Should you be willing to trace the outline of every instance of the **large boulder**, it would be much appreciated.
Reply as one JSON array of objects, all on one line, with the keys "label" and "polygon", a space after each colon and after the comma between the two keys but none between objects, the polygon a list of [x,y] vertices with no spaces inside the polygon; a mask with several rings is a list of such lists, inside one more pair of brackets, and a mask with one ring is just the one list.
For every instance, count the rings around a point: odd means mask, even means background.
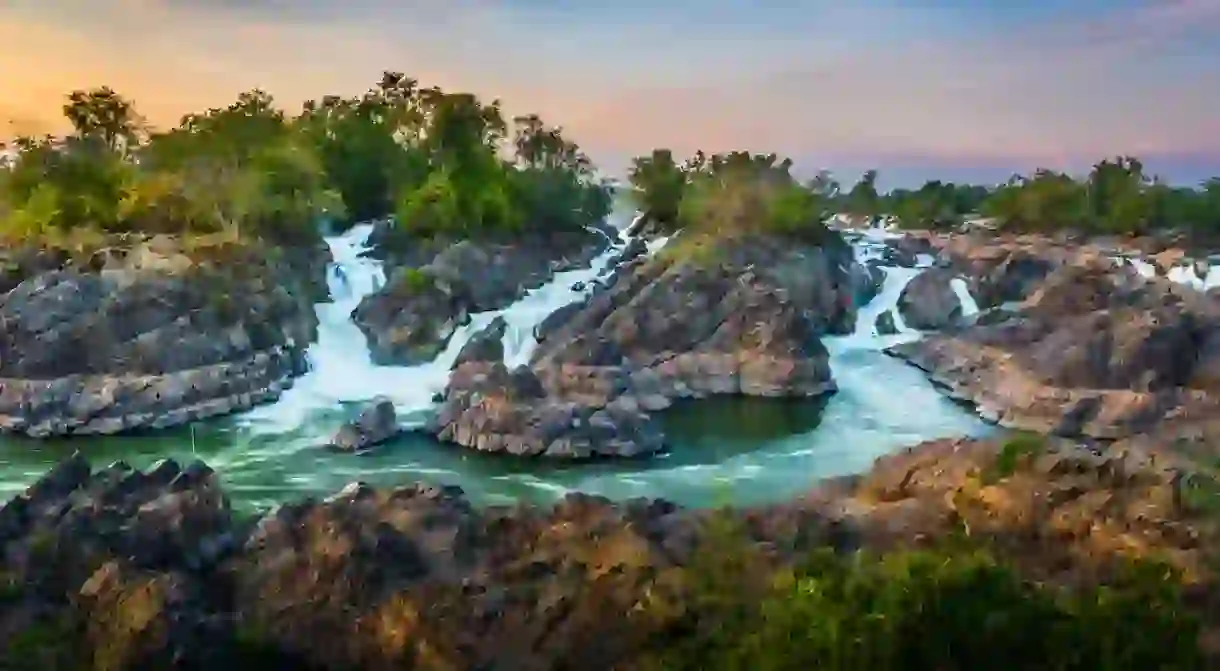
[{"label": "large boulder", "polygon": [[957,277],[951,269],[933,268],[924,271],[914,277],[903,289],[898,300],[898,308],[905,324],[911,328],[924,331],[939,330],[959,324],[963,316],[961,301],[952,287],[952,281]]},{"label": "large boulder", "polygon": [[0,430],[40,436],[86,433],[106,433],[171,426],[245,409],[276,398],[306,367],[304,351],[316,335],[317,321],[314,309],[326,257],[303,262],[263,249],[238,246],[215,252],[221,258],[211,258],[194,249],[189,255],[175,239],[157,238],[120,253],[109,254],[92,265],[70,267],[34,274],[0,297]]},{"label": "large boulder", "polygon": [[1162,456],[1129,446],[1100,453],[1088,446],[1069,441],[1021,435],[987,440],[957,439],[930,441],[878,459],[869,471],[846,482],[821,487],[807,498],[822,505],[861,535],[862,545],[880,550],[934,545],[962,534],[990,546],[1033,578],[1079,585],[1107,577],[1132,557],[1166,561],[1193,576],[1207,569],[1209,551],[1200,533],[1213,538],[1215,526],[1205,521],[1205,511],[1188,507],[1183,497],[1184,470],[1169,465]]},{"label": "large boulder", "polygon": [[525,366],[510,371],[500,362],[492,364],[467,364],[456,370],[439,411],[429,424],[428,430],[441,440],[485,452],[502,452],[519,456],[541,456],[559,458],[630,457],[655,453],[663,448],[662,435],[655,421],[627,396],[606,400],[604,404],[586,403],[550,396],[536,375]]},{"label": "large boulder", "polygon": [[507,331],[507,322],[503,317],[497,316],[485,327],[473,335],[461,349],[451,368],[456,368],[466,363],[478,362],[489,363],[502,362],[505,356],[503,341]]}]

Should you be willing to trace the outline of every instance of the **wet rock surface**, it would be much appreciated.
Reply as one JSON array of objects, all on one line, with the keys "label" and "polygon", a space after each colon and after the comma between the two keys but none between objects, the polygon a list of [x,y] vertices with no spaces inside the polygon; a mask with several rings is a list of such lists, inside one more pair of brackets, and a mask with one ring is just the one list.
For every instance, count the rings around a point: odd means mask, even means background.
[{"label": "wet rock surface", "polygon": [[504,360],[504,349],[503,342],[507,329],[507,324],[503,317],[496,317],[493,321],[469,339],[460,351],[452,368],[468,363],[481,362],[499,362]]},{"label": "wet rock surface", "polygon": [[361,413],[355,421],[344,424],[330,441],[330,447],[344,451],[355,452],[362,451],[395,438],[401,431],[397,419],[394,404],[389,398],[379,397],[371,402]]},{"label": "wet rock surface", "polygon": [[612,239],[606,231],[591,230],[501,243],[465,241],[403,255],[388,251],[389,280],[383,289],[363,299],[353,314],[353,319],[367,337],[374,361],[383,365],[415,365],[432,360],[442,351],[457,328],[467,322],[470,314],[503,308],[550,280],[555,273],[587,267],[610,246]]},{"label": "wet rock surface", "polygon": [[315,337],[317,324],[313,306],[324,286],[325,250],[274,251],[234,245],[188,254],[175,239],[153,238],[128,249],[101,251],[86,263],[31,273],[0,298],[0,430],[40,437],[71,434],[108,434],[132,430],[169,427],[245,409],[276,398],[305,367],[304,350]]},{"label": "wet rock surface", "polygon": [[[848,333],[855,325],[853,273],[858,271],[850,248],[837,238],[825,245],[800,247],[780,240],[755,240],[725,248],[725,256],[710,264],[641,258],[618,267],[603,288],[595,289],[587,299],[559,311],[537,329],[540,342],[527,369],[512,372],[491,364],[456,366],[440,409],[427,429],[442,440],[486,451],[568,458],[644,455],[661,450],[665,443],[650,413],[667,408],[675,399],[730,395],[807,398],[835,391],[827,352],[820,339],[826,333]],[[517,393],[513,380],[527,375],[531,380],[529,394]]]}]

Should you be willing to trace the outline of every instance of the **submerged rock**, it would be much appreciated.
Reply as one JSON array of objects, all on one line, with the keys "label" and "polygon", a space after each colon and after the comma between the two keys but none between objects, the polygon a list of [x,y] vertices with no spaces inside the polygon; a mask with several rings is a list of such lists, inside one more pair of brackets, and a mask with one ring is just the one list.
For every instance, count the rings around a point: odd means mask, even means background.
[{"label": "submerged rock", "polygon": [[875,328],[878,334],[884,336],[897,334],[899,332],[897,327],[895,315],[893,310],[886,310],[877,316],[875,324]]}]

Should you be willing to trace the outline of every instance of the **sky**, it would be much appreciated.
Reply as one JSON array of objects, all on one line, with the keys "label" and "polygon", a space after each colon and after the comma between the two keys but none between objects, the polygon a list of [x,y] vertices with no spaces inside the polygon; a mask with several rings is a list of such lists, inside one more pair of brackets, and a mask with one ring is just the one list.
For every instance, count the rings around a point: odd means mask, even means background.
[{"label": "sky", "polygon": [[1133,154],[1176,181],[1191,181],[1220,171],[1220,0],[619,0],[608,2],[565,0],[3,0],[0,4],[0,124],[0,134],[62,129],[58,111],[66,91],[105,84],[128,96],[154,124],[171,125],[185,112],[227,104],[241,91],[261,87],[294,111],[306,98],[363,92],[387,69],[403,71],[426,84],[500,99],[509,114],[536,112],[560,126],[612,173],[625,167],[630,157],[663,145],[683,154],[744,149],[791,155],[805,171],[827,168],[846,174],[878,166],[884,183],[910,183],[931,177],[992,180],[1039,166],[1076,171],[1107,155]]}]

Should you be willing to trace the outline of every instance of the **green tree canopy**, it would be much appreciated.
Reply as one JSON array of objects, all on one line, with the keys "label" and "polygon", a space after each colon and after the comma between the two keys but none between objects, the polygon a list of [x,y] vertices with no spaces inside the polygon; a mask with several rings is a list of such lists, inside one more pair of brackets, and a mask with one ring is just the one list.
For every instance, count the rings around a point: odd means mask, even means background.
[{"label": "green tree canopy", "polygon": [[586,227],[607,216],[612,195],[586,154],[557,127],[548,126],[536,114],[515,118],[512,140],[498,101],[486,102],[474,94],[423,86],[400,72],[387,71],[367,93],[356,97],[326,96],[305,103],[297,116],[288,115],[268,92],[258,89],[242,93],[231,105],[186,115],[177,126],[151,133],[131,102],[108,87],[70,92],[62,111],[75,130],[70,137],[18,138],[0,176],[0,232],[25,239],[74,231],[188,233],[226,232],[287,243],[315,239],[320,217],[349,222],[393,215],[406,236],[507,235]]}]

